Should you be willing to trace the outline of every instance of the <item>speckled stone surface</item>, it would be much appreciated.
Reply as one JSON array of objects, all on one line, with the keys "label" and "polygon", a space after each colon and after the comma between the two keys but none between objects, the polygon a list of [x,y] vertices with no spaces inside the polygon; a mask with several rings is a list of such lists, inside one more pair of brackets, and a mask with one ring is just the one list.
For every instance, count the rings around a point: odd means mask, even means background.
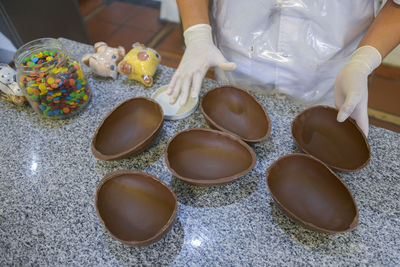
[{"label": "speckled stone surface", "polygon": [[[360,216],[358,228],[349,233],[332,235],[314,232],[306,229],[290,220],[274,203],[266,186],[265,171],[279,156],[299,151],[292,139],[290,129],[292,118],[304,108],[281,96],[252,92],[269,113],[272,123],[271,136],[266,140],[253,146],[258,158],[255,168],[243,178],[227,185],[205,188],[187,185],[171,175],[164,161],[164,150],[169,139],[177,132],[187,128],[208,127],[199,109],[190,117],[177,121],[166,121],[156,143],[139,155],[125,160],[106,162],[95,159],[90,150],[91,139],[102,118],[114,107],[128,98],[136,96],[150,96],[157,87],[168,83],[174,70],[161,65],[155,76],[154,88],[145,89],[136,82],[129,81],[122,77],[116,80],[100,78],[89,73],[88,68],[84,68],[90,86],[93,92],[93,98],[87,109],[78,117],[63,121],[51,121],[42,119],[29,108],[18,108],[1,101],[0,108],[0,266],[161,266],[165,265],[186,266],[333,265],[375,265],[400,266],[400,134],[371,126],[369,140],[372,151],[371,163],[360,171],[352,173],[336,172],[352,192],[358,205]],[[97,184],[104,175],[118,169],[131,169],[140,170],[158,177],[171,187],[178,199],[178,210],[177,219],[171,231],[158,242],[147,247],[135,248],[124,245],[112,238],[99,222],[94,205],[94,197]],[[66,40],[62,40],[70,54],[79,60],[84,53],[91,52],[93,47]],[[205,80],[202,93],[216,85],[213,80]]]}]

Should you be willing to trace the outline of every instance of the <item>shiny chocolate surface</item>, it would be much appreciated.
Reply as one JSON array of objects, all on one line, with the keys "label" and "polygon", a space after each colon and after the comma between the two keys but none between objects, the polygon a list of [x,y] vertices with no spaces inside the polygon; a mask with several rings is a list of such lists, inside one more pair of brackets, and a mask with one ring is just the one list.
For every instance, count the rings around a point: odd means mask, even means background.
[{"label": "shiny chocolate surface", "polygon": [[129,170],[120,170],[105,176],[98,186],[95,201],[97,213],[106,229],[117,239],[126,244],[136,246],[141,246],[148,245],[157,241],[171,228],[177,212],[177,201],[173,192],[162,182],[156,178],[145,173]]},{"label": "shiny chocolate surface", "polygon": [[281,208],[292,218],[309,228],[323,232],[334,233],[347,232],[357,227],[359,214],[355,201],[350,191],[340,179],[325,164],[309,155],[303,154],[290,154],[280,158],[271,165],[267,171],[267,185],[272,196]]},{"label": "shiny chocolate surface", "polygon": [[307,153],[314,156],[322,161],[329,166],[339,170],[350,171],[354,171],[362,168],[366,166],[370,159],[370,148],[367,139],[355,122],[350,118],[341,123],[336,120],[337,114],[337,110],[327,106],[316,106],[305,110],[296,116],[292,124],[292,135],[297,144]]},{"label": "shiny chocolate surface", "polygon": [[165,159],[170,171],[179,178],[189,183],[204,186],[221,184],[230,182],[243,176],[254,167],[256,160],[256,156],[252,148],[235,136],[230,134],[208,129],[197,128],[183,131],[174,136],[169,142],[166,150]]},{"label": "shiny chocolate surface", "polygon": [[223,131],[236,134],[245,141],[251,143],[255,143],[264,140],[269,136],[271,128],[271,123],[268,114],[260,103],[251,94],[244,90],[233,86],[221,86],[213,89],[207,92],[203,97],[201,101],[201,108],[204,116],[211,127]]},{"label": "shiny chocolate surface", "polygon": [[103,160],[112,160],[124,158],[141,152],[153,143],[159,131],[162,127],[163,121],[163,113],[159,104],[150,98],[140,97],[127,100],[118,106],[106,116],[96,131],[93,138],[91,147],[93,155],[97,158]]}]

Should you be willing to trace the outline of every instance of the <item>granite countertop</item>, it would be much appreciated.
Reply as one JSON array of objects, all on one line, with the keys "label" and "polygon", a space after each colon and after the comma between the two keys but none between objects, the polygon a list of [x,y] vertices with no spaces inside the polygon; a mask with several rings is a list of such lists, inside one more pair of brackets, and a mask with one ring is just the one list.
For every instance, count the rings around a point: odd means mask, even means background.
[{"label": "granite countertop", "polygon": [[[208,127],[199,109],[188,118],[177,121],[165,121],[162,131],[154,144],[142,153],[128,159],[107,162],[98,160],[91,154],[90,143],[93,135],[102,118],[121,102],[134,96],[150,96],[156,88],[169,82],[174,70],[161,65],[156,73],[154,87],[146,90],[139,83],[120,77],[116,80],[100,78],[90,73],[88,68],[83,67],[93,95],[91,103],[79,117],[61,121],[54,121],[42,119],[28,107],[19,108],[0,100],[0,266],[14,265],[55,266],[141,266],[145,265],[202,266],[232,265],[239,266],[284,265],[379,265],[400,266],[400,137],[397,133],[371,126],[369,139],[372,155],[369,165],[360,171],[350,173],[336,172],[353,194],[359,208],[360,218],[358,228],[348,233],[331,235],[308,230],[288,218],[275,204],[266,186],[265,171],[280,156],[299,151],[292,139],[290,126],[293,118],[303,107],[280,95],[252,92],[268,112],[272,122],[271,137],[253,146],[257,156],[256,166],[250,173],[238,180],[226,185],[205,188],[189,185],[179,180],[168,171],[163,156],[168,140],[176,133],[186,128]],[[176,194],[178,201],[177,219],[171,231],[158,242],[143,248],[129,247],[115,240],[103,227],[96,214],[94,203],[95,190],[98,183],[106,174],[119,169],[132,169],[146,172],[164,181]],[[84,53],[93,51],[91,46],[61,39],[73,58],[80,59]],[[217,85],[215,81],[206,79],[201,94]]]}]

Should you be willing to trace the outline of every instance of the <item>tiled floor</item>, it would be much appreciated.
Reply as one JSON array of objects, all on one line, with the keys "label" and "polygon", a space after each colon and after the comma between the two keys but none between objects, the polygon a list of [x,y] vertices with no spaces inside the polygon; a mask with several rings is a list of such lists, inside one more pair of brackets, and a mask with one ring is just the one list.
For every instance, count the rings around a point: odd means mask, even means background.
[{"label": "tiled floor", "polygon": [[[146,1],[134,0],[79,0],[79,4],[83,15],[91,38],[93,42],[104,41],[111,46],[123,45],[128,52],[133,42],[140,42],[145,44],[150,47],[154,48],[161,54],[162,58],[161,64],[175,68],[178,66],[184,52],[184,45],[181,26],[173,23],[163,22],[159,20],[159,8],[155,8],[154,1],[151,7],[146,4]],[[370,123],[377,126],[400,132],[400,70],[395,68],[389,68],[381,67],[376,72],[381,76],[376,76],[371,79],[371,83],[369,97],[369,107]],[[387,76],[398,80],[398,85],[388,82]],[[207,77],[214,78],[212,70],[207,73]],[[381,78],[382,74],[386,78]],[[129,2],[135,2],[135,5]]]},{"label": "tiled floor", "polygon": [[103,6],[104,0],[79,0],[79,4],[82,15],[85,17],[87,16],[98,8]]},{"label": "tiled floor", "polygon": [[152,8],[144,7],[117,1],[109,5],[104,7],[101,11],[91,18],[86,21],[89,33],[93,42],[104,41],[113,46],[123,45],[128,52],[133,42],[139,42],[147,44],[151,39],[164,25],[158,21],[158,15],[159,11]]},{"label": "tiled floor", "polygon": [[107,1],[95,0],[80,0],[79,3],[91,38],[93,42],[104,41],[111,46],[115,46],[122,45],[128,51],[133,43],[140,42],[156,49],[162,56],[162,60],[161,64],[177,68],[184,51],[183,40],[179,25],[160,21],[159,18],[159,9],[118,1]]},{"label": "tiled floor", "polygon": [[164,58],[168,61],[167,65],[168,65],[175,68],[179,65],[180,60],[184,52],[184,45],[182,29],[180,26],[177,26],[163,41],[156,45],[157,52],[158,50],[161,55],[163,59]]}]

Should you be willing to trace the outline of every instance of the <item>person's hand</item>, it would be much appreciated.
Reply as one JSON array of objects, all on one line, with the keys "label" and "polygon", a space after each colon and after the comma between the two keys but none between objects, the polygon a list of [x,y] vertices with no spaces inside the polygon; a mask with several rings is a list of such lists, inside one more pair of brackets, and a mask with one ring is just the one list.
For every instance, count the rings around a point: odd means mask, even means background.
[{"label": "person's hand", "polygon": [[177,69],[170,82],[167,93],[170,97],[169,101],[171,104],[175,103],[179,95],[182,94],[179,104],[184,105],[187,101],[189,94],[190,88],[192,88],[192,97],[197,97],[200,91],[203,79],[209,68],[217,66],[225,70],[234,70],[236,67],[236,63],[228,62],[219,50],[214,44],[212,40],[211,30],[211,26],[207,24],[199,24],[189,27],[184,33],[184,37],[186,48],[182,59]]},{"label": "person's hand", "polygon": [[336,119],[340,122],[345,121],[350,116],[354,119],[366,136],[368,136],[369,123],[368,122],[368,76],[376,67],[380,65],[382,59],[378,50],[371,46],[362,46],[355,51],[348,62],[339,73],[336,79],[334,90],[335,105],[339,111]]}]

